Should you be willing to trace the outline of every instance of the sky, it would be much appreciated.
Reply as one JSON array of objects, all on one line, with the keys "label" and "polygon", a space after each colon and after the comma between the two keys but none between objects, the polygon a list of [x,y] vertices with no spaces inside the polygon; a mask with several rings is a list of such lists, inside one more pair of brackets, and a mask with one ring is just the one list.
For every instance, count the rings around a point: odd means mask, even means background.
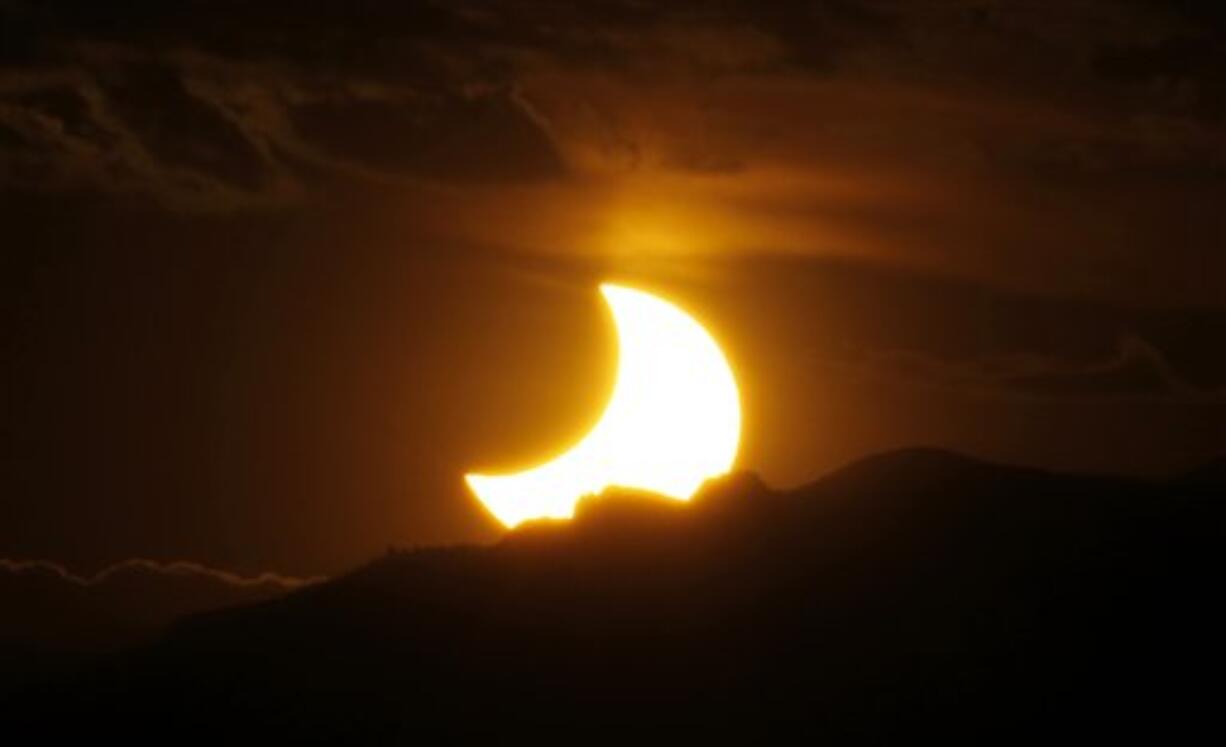
[{"label": "sky", "polygon": [[49,560],[86,575],[129,557],[199,562],[244,573],[332,574],[393,546],[493,540],[499,529],[462,484],[463,473],[524,467],[562,449],[594,424],[611,389],[617,342],[595,285],[608,279],[659,292],[695,314],[721,343],[741,382],[745,427],[738,464],[777,486],[799,485],[866,454],[920,444],[1053,469],[1166,476],[1226,452],[1226,12],[1219,3],[1188,0],[709,2],[281,2],[0,2],[0,557]]}]

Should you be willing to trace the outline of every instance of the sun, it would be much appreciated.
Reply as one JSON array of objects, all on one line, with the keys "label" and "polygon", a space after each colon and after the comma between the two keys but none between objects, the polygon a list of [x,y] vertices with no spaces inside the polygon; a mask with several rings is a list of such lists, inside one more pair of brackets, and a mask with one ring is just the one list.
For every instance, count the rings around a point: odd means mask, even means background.
[{"label": "sun", "polygon": [[644,291],[606,283],[599,287],[614,317],[618,338],[618,365],[613,395],[598,423],[580,442],[552,460],[528,470],[504,475],[467,474],[465,480],[477,497],[496,518],[509,528],[535,518],[571,518],[579,498],[615,486],[644,490],[687,501],[707,479],[726,473],[734,464],[740,441],[741,413],[738,388],[730,365],[714,339],[695,319],[671,303]]}]

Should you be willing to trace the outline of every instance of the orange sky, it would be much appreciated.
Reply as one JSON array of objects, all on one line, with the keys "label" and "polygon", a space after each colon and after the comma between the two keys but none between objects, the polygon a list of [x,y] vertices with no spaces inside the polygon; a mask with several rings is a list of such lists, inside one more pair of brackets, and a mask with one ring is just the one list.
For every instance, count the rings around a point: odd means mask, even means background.
[{"label": "orange sky", "polygon": [[333,9],[272,2],[205,16],[154,3],[126,17],[22,0],[0,3],[0,28],[13,40],[0,59],[0,211],[6,231],[0,340],[11,354],[0,377],[7,400],[0,556],[47,557],[88,569],[130,556],[201,559],[236,568],[332,573],[387,545],[488,538],[495,530],[460,482],[472,467],[527,464],[582,434],[598,415],[611,386],[612,330],[595,288],[602,279],[635,284],[667,295],[702,319],[730,355],[746,398],[742,465],[783,486],[810,480],[849,460],[890,448],[926,444],[1057,469],[1172,473],[1226,450],[1226,261],[1223,198],[1226,194],[1226,17],[1208,4],[1086,0],[1069,3],[928,2],[634,3],[404,3]]}]

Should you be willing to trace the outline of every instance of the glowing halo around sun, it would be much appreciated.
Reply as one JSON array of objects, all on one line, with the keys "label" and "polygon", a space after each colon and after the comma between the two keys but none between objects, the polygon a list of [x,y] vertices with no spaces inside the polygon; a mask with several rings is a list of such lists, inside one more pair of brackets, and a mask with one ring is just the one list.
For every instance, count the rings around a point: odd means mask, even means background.
[{"label": "glowing halo around sun", "polygon": [[614,486],[652,491],[679,500],[689,500],[706,479],[724,474],[732,467],[739,447],[741,420],[739,394],[732,370],[715,341],[698,322],[674,305],[648,293],[618,285],[602,284],[599,288],[611,310],[618,334],[618,369],[613,394],[597,425],[577,444],[553,460],[526,471],[501,475],[468,474],[464,477],[475,495],[500,522],[510,527],[535,518],[570,518],[579,499]]}]

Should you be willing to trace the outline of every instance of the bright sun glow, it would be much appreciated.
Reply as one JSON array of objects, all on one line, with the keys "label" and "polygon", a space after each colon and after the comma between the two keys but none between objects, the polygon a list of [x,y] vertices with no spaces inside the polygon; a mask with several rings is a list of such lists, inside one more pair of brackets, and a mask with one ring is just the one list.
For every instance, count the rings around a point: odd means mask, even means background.
[{"label": "bright sun glow", "polygon": [[706,479],[726,473],[734,462],[739,443],[741,420],[738,390],[731,369],[713,338],[692,318],[672,304],[644,292],[605,283],[600,288],[613,313],[619,340],[618,372],[613,395],[599,422],[581,442],[550,462],[526,471],[505,475],[466,474],[467,483],[492,514],[509,528],[533,518],[570,518],[579,499],[613,485],[656,492],[680,500],[688,500]]}]

